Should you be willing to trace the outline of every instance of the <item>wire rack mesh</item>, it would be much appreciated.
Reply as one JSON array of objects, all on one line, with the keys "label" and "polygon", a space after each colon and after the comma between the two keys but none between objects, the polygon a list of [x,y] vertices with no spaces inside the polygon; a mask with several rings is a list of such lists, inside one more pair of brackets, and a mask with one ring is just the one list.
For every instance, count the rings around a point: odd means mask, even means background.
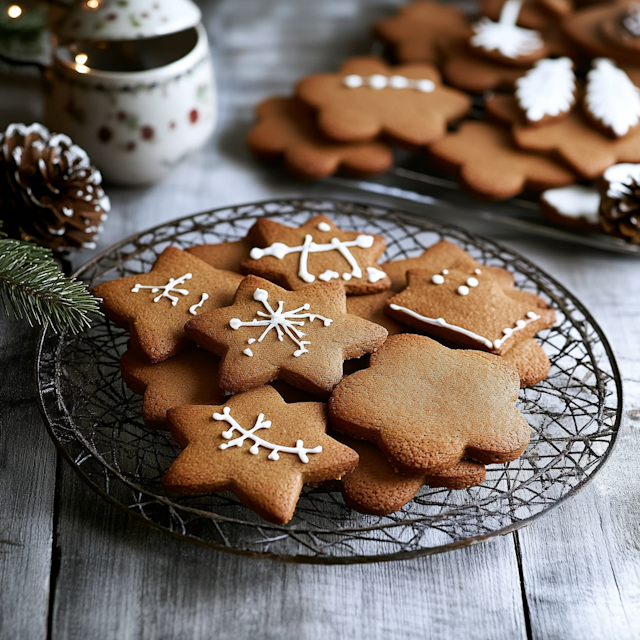
[{"label": "wire rack mesh", "polygon": [[222,209],[187,217],[131,237],[87,263],[76,275],[91,284],[149,270],[160,252],[169,244],[180,247],[243,238],[258,217],[269,217],[295,227],[320,212],[331,216],[341,228],[384,234],[388,241],[385,259],[412,257],[442,238],[460,245],[481,263],[508,268],[514,274],[517,287],[539,294],[557,310],[558,324],[538,336],[552,363],[549,379],[533,388],[521,390],[518,405],[532,427],[532,442],[520,459],[505,465],[489,465],[484,485],[460,491],[425,488],[400,511],[388,516],[366,516],[346,508],[339,491],[307,487],[301,496],[294,519],[286,526],[267,524],[229,494],[177,498],[166,495],[161,486],[162,477],[180,450],[165,432],[146,430],[141,417],[141,398],[128,390],[120,375],[119,358],[126,348],[128,334],[103,318],[96,318],[91,330],[78,336],[59,336],[44,330],[39,345],[36,374],[41,408],[53,440],[83,479],[96,491],[131,514],[162,530],[219,549],[298,562],[348,563],[412,557],[464,546],[516,529],[539,516],[579,490],[605,461],[614,443],[620,421],[622,396],[620,378],[612,352],[600,328],[579,301],[548,275],[523,258],[493,242],[457,228],[386,208],[333,200],[280,200]]}]

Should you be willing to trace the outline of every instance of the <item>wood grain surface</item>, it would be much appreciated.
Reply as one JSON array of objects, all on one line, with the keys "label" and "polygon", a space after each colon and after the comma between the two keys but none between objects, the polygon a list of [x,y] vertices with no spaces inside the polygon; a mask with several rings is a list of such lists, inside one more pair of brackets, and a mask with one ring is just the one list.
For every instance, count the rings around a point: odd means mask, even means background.
[{"label": "wood grain surface", "polygon": [[[397,639],[426,638],[472,640],[640,638],[640,442],[640,264],[638,260],[478,225],[477,229],[522,252],[560,280],[584,302],[608,334],[619,360],[625,384],[625,417],[616,449],[604,470],[580,494],[526,529],[481,545],[418,560],[345,567],[289,565],[222,554],[177,540],[139,524],[95,495],[56,454],[36,408],[32,369],[36,332],[15,321],[0,319],[2,417],[0,421],[0,639],[126,639]],[[272,197],[327,194],[327,186],[301,185],[254,163],[243,144],[256,102],[269,95],[290,93],[294,80],[307,73],[335,69],[343,57],[368,51],[370,25],[401,3],[388,0],[202,0],[205,20],[214,48],[219,88],[220,122],[215,137],[164,182],[148,189],[109,189],[114,207],[97,250],[141,229],[200,210]],[[0,128],[15,120],[33,121],[41,115],[41,88],[37,82],[0,79]],[[93,254],[88,252],[74,258],[76,267]]]}]

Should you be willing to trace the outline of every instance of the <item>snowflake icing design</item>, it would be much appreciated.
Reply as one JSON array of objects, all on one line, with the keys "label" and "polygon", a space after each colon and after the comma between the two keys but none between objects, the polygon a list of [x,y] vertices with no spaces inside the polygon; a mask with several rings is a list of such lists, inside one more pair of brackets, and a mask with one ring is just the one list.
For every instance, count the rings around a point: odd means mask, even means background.
[{"label": "snowflake icing design", "polygon": [[177,296],[170,295],[173,293],[177,293],[185,296],[189,294],[189,290],[176,288],[178,285],[182,285],[187,280],[192,278],[192,273],[186,273],[186,274],[176,279],[170,278],[168,283],[165,285],[146,285],[136,284],[131,290],[132,293],[137,293],[142,289],[150,289],[153,294],[161,291],[160,295],[156,296],[153,301],[155,303],[159,302],[161,299],[165,297],[171,300],[172,306],[176,306],[179,300]]},{"label": "snowflake icing design", "polygon": [[[306,311],[311,307],[308,303],[292,311],[283,311],[284,301],[279,301],[275,311],[268,302],[268,293],[265,289],[256,288],[252,298],[262,303],[267,312],[258,310],[256,314],[265,320],[254,319],[248,322],[244,322],[237,318],[232,318],[229,325],[234,331],[244,326],[262,326],[266,328],[256,342],[261,342],[272,329],[276,330],[279,339],[282,343],[285,333],[299,348],[292,354],[295,358],[309,351],[306,347],[311,342],[302,340],[306,334],[296,327],[303,327],[307,318],[311,323],[316,319],[322,320],[325,327],[329,326],[334,320],[316,314],[300,312]],[[254,354],[249,348],[243,352],[250,357]],[[251,338],[247,343],[252,344],[257,340]]]},{"label": "snowflake icing design", "polygon": [[[258,455],[260,447],[272,450],[267,459],[275,461],[279,459],[279,452],[297,454],[301,462],[305,464],[309,462],[308,454],[314,454],[322,452],[322,446],[317,446],[314,448],[305,448],[302,440],[297,440],[295,447],[289,447],[273,444],[255,435],[255,432],[261,429],[270,428],[272,423],[264,420],[264,414],[259,414],[255,424],[251,430],[247,431],[231,416],[229,407],[224,407],[222,414],[218,413],[213,414],[214,419],[220,421],[225,421],[231,425],[230,429],[222,432],[222,437],[231,441],[219,445],[219,449],[223,450],[235,446],[242,447],[246,439],[254,442],[249,450],[251,454]],[[232,440],[230,440],[236,430],[242,435]]]}]

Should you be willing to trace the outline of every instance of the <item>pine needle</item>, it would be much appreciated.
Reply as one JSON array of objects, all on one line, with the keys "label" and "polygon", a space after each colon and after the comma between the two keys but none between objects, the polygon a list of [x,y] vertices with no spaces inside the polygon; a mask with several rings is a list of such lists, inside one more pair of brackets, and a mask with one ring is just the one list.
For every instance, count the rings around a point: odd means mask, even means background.
[{"label": "pine needle", "polygon": [[89,313],[99,313],[99,302],[88,290],[84,283],[67,277],[59,270],[50,250],[35,244],[6,238],[0,231],[0,302],[8,315],[11,308],[18,319],[26,318],[30,324],[50,325],[56,332],[70,332],[77,333],[90,326]]}]

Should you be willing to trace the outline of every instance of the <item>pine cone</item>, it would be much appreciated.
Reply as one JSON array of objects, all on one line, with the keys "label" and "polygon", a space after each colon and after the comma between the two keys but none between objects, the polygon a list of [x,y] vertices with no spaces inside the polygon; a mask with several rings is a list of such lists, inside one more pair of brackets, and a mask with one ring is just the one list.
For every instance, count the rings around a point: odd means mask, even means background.
[{"label": "pine cone", "polygon": [[101,187],[102,177],[99,171],[92,165],[86,152],[72,142],[70,138],[62,134],[52,134],[43,126],[37,123],[30,126],[13,123],[0,138],[0,218],[3,222],[2,230],[10,236],[34,242],[62,253],[71,248],[95,248],[94,238],[102,229],[101,222],[105,220],[111,204]]},{"label": "pine cone", "polygon": [[613,193],[607,189],[602,195],[600,210],[600,217],[603,228],[609,234],[623,239],[632,244],[640,244],[640,185],[634,178],[630,178],[628,183]]}]

